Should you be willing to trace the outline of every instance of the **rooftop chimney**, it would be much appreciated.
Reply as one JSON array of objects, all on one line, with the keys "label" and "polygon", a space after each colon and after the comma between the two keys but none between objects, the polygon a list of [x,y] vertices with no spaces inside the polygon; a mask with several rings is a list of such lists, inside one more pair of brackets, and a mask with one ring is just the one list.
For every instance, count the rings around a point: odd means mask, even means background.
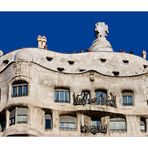
[{"label": "rooftop chimney", "polygon": [[38,48],[45,49],[47,49],[47,45],[46,44],[47,40],[45,36],[41,36],[39,35],[37,39],[38,44]]},{"label": "rooftop chimney", "polygon": [[147,54],[145,50],[143,50],[142,53],[142,58],[145,59],[146,59],[146,54]]}]

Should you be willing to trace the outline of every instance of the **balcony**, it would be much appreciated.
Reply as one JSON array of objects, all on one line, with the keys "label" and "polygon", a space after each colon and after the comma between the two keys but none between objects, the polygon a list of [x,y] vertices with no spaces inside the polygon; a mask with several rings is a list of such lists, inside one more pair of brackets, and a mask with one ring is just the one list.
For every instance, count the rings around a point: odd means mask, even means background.
[{"label": "balcony", "polygon": [[104,125],[102,126],[103,125],[99,126],[93,126],[81,125],[81,133],[92,133],[94,135],[98,133],[102,133],[105,134],[107,133],[107,124]]},{"label": "balcony", "polygon": [[114,107],[116,108],[117,107],[116,102],[116,96],[111,95],[113,94],[109,95],[112,97],[105,97],[107,98],[102,97],[98,98],[91,98],[87,95],[89,94],[85,94],[83,93],[79,95],[76,95],[74,92],[73,94],[73,105],[83,105],[83,106],[87,104],[98,105],[102,105]]}]

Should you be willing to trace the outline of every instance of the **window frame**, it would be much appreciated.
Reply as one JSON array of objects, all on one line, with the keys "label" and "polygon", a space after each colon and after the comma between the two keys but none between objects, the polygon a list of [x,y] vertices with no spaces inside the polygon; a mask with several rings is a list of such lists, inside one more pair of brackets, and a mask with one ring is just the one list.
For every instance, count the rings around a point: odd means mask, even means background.
[{"label": "window frame", "polygon": [[22,79],[14,81],[13,81],[11,85],[11,96],[12,98],[17,97],[24,97],[29,96],[29,83],[25,80],[20,80]]},{"label": "window frame", "polygon": [[[122,91],[122,106],[130,106],[128,107],[133,106],[134,106],[134,92],[130,90],[125,90],[127,91]],[[130,99],[131,96],[131,101]],[[125,102],[125,100],[126,100],[126,101]]]},{"label": "window frame", "polygon": [[[61,88],[61,89],[60,88],[56,88],[54,90],[55,92],[54,102],[56,102],[56,103],[70,103],[70,101],[71,99],[70,99],[70,90],[68,88]],[[62,94],[60,94],[64,92],[64,97],[63,97],[64,99],[62,99],[62,97],[61,97]],[[68,99],[66,99],[66,95],[68,95]],[[57,96],[58,96],[58,99],[57,99]],[[68,93],[66,94],[66,93]],[[58,94],[57,94],[58,93]]]},{"label": "window frame", "polygon": [[[27,124],[28,122],[28,107],[15,107],[10,110],[9,111],[9,126],[17,124]],[[19,110],[20,109],[26,109],[26,113],[21,114],[23,113],[21,113],[20,115]],[[26,117],[26,120],[21,120],[23,121],[20,120],[19,122],[18,117]],[[14,114],[13,112],[14,115],[12,115],[14,117],[11,117],[11,111],[12,113],[14,110]],[[11,121],[14,120],[13,122]]]},{"label": "window frame", "polygon": [[[44,129],[47,130],[51,130],[53,127],[53,123],[52,114],[47,112],[44,112]],[[46,127],[47,120],[50,120],[50,127],[48,129],[47,126]],[[46,115],[50,115],[50,119],[48,119],[46,119]]]},{"label": "window frame", "polygon": [[[126,118],[123,117],[112,117],[109,119],[109,129],[110,129],[110,131],[113,131],[113,132],[127,132],[127,121],[126,121]],[[124,123],[126,125],[124,125],[125,128],[117,128],[117,126],[115,126],[117,124],[120,127],[122,126],[120,125],[122,123],[122,124]],[[113,125],[111,125],[111,122]],[[113,120],[112,122],[111,120]],[[111,126],[113,126],[111,127]],[[118,124],[119,124],[119,125]],[[123,126],[123,125],[122,125]],[[114,127],[114,128],[113,127]]]},{"label": "window frame", "polygon": [[[68,115],[61,115],[60,118],[59,122],[59,126],[60,130],[73,131],[75,131],[77,128],[77,123],[76,119],[77,121],[76,117]],[[61,122],[62,118],[69,119],[66,121],[67,120],[62,121]],[[71,121],[70,123],[68,120],[73,120],[74,122]],[[62,123],[62,127],[61,125]]]}]

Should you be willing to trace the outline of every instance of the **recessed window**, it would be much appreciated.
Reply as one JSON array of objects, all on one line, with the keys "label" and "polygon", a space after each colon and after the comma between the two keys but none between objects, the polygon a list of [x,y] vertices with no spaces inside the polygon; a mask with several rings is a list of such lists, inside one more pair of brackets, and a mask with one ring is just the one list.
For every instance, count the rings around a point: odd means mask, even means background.
[{"label": "recessed window", "polygon": [[127,60],[123,60],[123,63],[128,64],[130,62]]},{"label": "recessed window", "polygon": [[45,129],[51,129],[52,127],[52,118],[51,114],[45,112]]},{"label": "recessed window", "polygon": [[103,63],[107,62],[106,61],[106,59],[104,58],[100,58],[100,61]]},{"label": "recessed window", "polygon": [[60,129],[65,130],[76,130],[76,117],[70,116],[60,116]]},{"label": "recessed window", "polygon": [[57,70],[62,72],[63,70],[64,72],[64,68],[60,67],[58,67]]},{"label": "recessed window", "polygon": [[118,71],[114,71],[112,72],[114,76],[119,76],[119,72]]},{"label": "recessed window", "polygon": [[12,83],[12,97],[28,96],[28,82],[27,82],[23,80],[18,80]]},{"label": "recessed window", "polygon": [[90,99],[90,91],[88,90],[83,90],[82,92],[82,96],[85,96],[85,99]]},{"label": "recessed window", "polygon": [[55,89],[55,102],[59,102],[68,103],[70,102],[70,93],[68,89]]},{"label": "recessed window", "polygon": [[9,62],[9,60],[3,60],[3,64],[8,64]]},{"label": "recessed window", "polygon": [[133,104],[133,96],[134,96],[132,91],[123,91],[122,94],[122,105],[125,106],[132,106]]},{"label": "recessed window", "polygon": [[11,110],[10,111],[9,125],[11,125],[19,123],[27,123],[27,113],[28,115],[27,111],[28,113],[28,108],[24,107],[16,107]]},{"label": "recessed window", "polygon": [[140,131],[142,132],[146,132],[146,122],[144,118],[141,118],[140,121]]},{"label": "recessed window", "polygon": [[97,101],[96,99],[97,104],[101,104],[100,105],[104,103],[107,99],[107,90],[101,89],[100,90],[96,90],[96,97]]},{"label": "recessed window", "polygon": [[123,131],[121,132],[127,131],[127,126],[125,118],[122,118],[118,117],[116,118],[110,118],[110,122],[109,127],[111,131]]},{"label": "recessed window", "polygon": [[74,61],[70,60],[67,62],[71,65],[75,64],[74,63]]},{"label": "recessed window", "polygon": [[53,57],[46,57],[47,61],[52,61],[53,59]]},{"label": "recessed window", "polygon": [[91,126],[98,128],[101,127],[101,119],[97,117],[91,117]]}]

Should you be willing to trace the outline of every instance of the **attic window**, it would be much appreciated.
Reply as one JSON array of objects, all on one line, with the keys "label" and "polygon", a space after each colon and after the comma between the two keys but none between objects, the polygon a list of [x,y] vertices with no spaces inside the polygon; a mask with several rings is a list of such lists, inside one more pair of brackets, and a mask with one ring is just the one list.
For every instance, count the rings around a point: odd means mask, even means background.
[{"label": "attic window", "polygon": [[123,60],[123,63],[128,64],[130,62],[127,60]]},{"label": "attic window", "polygon": [[75,64],[74,63],[74,61],[70,60],[67,62],[71,65]]},{"label": "attic window", "polygon": [[64,69],[65,68],[59,67],[58,66],[57,70],[62,72]]},{"label": "attic window", "polygon": [[79,69],[80,73],[81,72],[85,71],[85,69]]},{"label": "attic window", "polygon": [[143,65],[144,69],[148,67],[148,65]]},{"label": "attic window", "polygon": [[106,59],[105,58],[101,58],[100,60],[102,63],[106,62]]},{"label": "attic window", "polygon": [[113,76],[119,76],[119,72],[117,71],[115,71],[111,72],[115,75]]},{"label": "attic window", "polygon": [[52,61],[53,57],[46,57],[47,61]]},{"label": "attic window", "polygon": [[3,60],[3,64],[8,64],[9,62],[9,60]]}]

